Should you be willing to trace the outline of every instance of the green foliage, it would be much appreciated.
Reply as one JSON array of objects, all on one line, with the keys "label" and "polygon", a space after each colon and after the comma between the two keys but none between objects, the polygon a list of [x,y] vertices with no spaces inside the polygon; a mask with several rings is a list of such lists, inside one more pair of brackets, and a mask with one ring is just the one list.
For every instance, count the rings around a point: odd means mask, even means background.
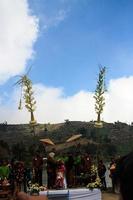
[{"label": "green foliage", "polygon": [[2,158],[8,158],[10,154],[10,149],[8,143],[2,140],[0,140],[0,158],[4,159]]},{"label": "green foliage", "polygon": [[26,154],[26,148],[23,142],[19,142],[16,144],[12,145],[12,151],[13,157],[14,157],[18,160],[25,160]]},{"label": "green foliage", "polygon": [[87,134],[87,129],[84,127],[82,127],[80,128],[76,131],[84,136],[88,135]]},{"label": "green foliage", "polygon": [[96,144],[91,144],[89,142],[87,146],[85,146],[85,151],[90,154],[95,155],[97,151],[97,147]]},{"label": "green foliage", "polygon": [[118,151],[120,155],[124,155],[127,154],[133,150],[133,138],[128,141],[126,141],[123,143],[118,145],[117,148]]},{"label": "green foliage", "polygon": [[103,144],[101,147],[101,150],[104,156],[109,157],[111,157],[116,156],[118,151],[117,152],[117,148],[116,145],[112,144],[105,144],[107,143]]},{"label": "green foliage", "polygon": [[[7,125],[7,131],[0,130],[0,134],[2,142],[0,140],[0,156],[4,157],[8,156],[11,151],[11,147],[13,146],[13,157],[24,158],[24,160],[31,161],[33,156],[36,151],[40,151],[45,156],[45,151],[44,146],[41,145],[39,139],[44,138],[49,138],[53,140],[56,145],[61,147],[61,149],[57,150],[57,154],[62,153],[69,152],[74,153],[80,150],[81,154],[86,152],[91,153],[95,157],[99,152],[100,157],[105,159],[112,157],[110,156],[124,155],[133,150],[133,137],[132,126],[123,123],[117,122],[117,124],[109,123],[104,123],[103,128],[99,129],[94,127],[94,123],[90,122],[81,122],[71,121],[68,127],[65,123],[55,124],[47,124],[48,131],[44,131],[44,124],[38,124],[36,128],[37,132],[35,138],[31,133],[31,129],[28,124],[14,125]],[[66,140],[77,132],[82,134],[82,137],[80,139],[66,148]],[[80,149],[75,145],[80,142]],[[23,141],[22,146],[21,145],[20,141]],[[7,149],[9,144],[9,150]],[[48,148],[45,149],[48,151]]]}]

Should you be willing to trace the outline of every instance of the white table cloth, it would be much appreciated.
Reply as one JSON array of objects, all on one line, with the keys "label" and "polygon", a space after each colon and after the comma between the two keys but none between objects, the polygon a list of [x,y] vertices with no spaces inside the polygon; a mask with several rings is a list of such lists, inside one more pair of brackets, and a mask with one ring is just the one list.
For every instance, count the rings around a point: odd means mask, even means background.
[{"label": "white table cloth", "polygon": [[94,189],[92,190],[84,188],[81,188],[77,189],[71,189],[67,190],[69,189],[63,190],[52,190],[44,191],[40,192],[40,195],[47,195],[49,199],[57,199],[55,200],[59,199],[66,200],[64,199],[71,200],[82,200],[80,199],[85,200],[101,200],[101,191],[98,189]]}]

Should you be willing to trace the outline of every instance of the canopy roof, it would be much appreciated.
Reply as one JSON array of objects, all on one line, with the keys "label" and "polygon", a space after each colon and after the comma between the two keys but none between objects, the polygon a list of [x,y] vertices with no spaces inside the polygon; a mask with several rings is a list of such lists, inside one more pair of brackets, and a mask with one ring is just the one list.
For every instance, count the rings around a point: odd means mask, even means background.
[{"label": "canopy roof", "polygon": [[45,139],[40,139],[41,142],[47,145],[55,145],[51,139],[47,138]]},{"label": "canopy roof", "polygon": [[81,134],[77,134],[70,137],[70,138],[66,140],[66,142],[70,142],[74,141],[78,139],[83,135]]}]

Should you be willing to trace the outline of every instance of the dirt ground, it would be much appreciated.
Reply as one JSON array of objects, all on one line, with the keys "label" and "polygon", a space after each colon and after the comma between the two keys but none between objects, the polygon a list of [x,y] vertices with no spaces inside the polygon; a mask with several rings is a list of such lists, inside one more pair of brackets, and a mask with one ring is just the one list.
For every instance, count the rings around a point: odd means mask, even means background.
[{"label": "dirt ground", "polygon": [[118,194],[108,193],[104,192],[106,193],[102,193],[102,200],[119,200],[119,195]]}]

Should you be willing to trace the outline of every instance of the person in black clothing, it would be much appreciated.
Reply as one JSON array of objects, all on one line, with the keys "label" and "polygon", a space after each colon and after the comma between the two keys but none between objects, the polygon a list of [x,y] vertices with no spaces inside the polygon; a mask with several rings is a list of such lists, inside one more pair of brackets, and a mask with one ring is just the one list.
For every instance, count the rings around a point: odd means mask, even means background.
[{"label": "person in black clothing", "polygon": [[24,173],[24,192],[27,192],[27,188],[29,187],[29,182],[31,182],[31,169],[30,168],[26,168],[25,166]]},{"label": "person in black clothing", "polygon": [[12,159],[9,166],[9,181],[12,195],[13,196],[15,188],[15,161],[16,160]]},{"label": "person in black clothing", "polygon": [[32,161],[32,165],[35,177],[35,183],[38,183],[41,187],[42,183],[42,178],[43,164],[43,158],[39,155],[38,151]]},{"label": "person in black clothing", "polygon": [[109,177],[111,178],[112,184],[112,192],[116,193],[115,192],[116,188],[116,160],[112,158],[111,161],[109,169],[110,171]]},{"label": "person in black clothing", "polygon": [[56,173],[56,168],[57,164],[55,159],[54,158],[55,154],[56,153],[53,152],[49,153],[47,160],[47,178],[48,176],[47,185],[48,189],[53,189],[55,187]]},{"label": "person in black clothing", "polygon": [[121,158],[117,161],[116,170],[116,178],[117,186],[119,186],[121,198],[119,199],[124,200],[133,200],[133,152],[132,152],[127,155]]},{"label": "person in black clothing", "polygon": [[104,165],[102,160],[100,160],[98,164],[98,174],[102,184],[104,190],[106,190],[107,189],[105,176],[106,170],[106,169],[105,165]]},{"label": "person in black clothing", "polygon": [[68,159],[65,163],[66,171],[66,175],[67,187],[70,188],[74,185],[74,160],[72,155],[70,153],[68,156]]}]

